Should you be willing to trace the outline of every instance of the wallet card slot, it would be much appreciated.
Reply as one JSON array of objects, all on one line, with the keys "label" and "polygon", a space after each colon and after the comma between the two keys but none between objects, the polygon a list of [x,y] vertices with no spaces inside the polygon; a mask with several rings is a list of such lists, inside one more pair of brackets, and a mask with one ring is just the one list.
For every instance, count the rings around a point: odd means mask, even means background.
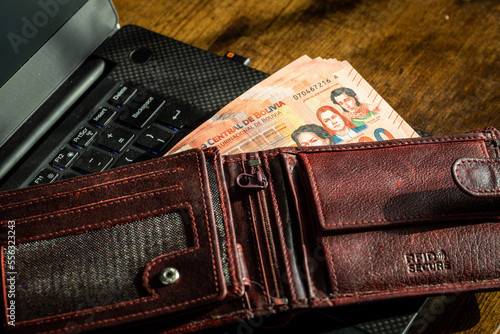
[{"label": "wallet card slot", "polygon": [[231,214],[228,212],[230,204],[226,201],[228,196],[223,192],[224,186],[221,175],[222,165],[217,171],[217,163],[220,163],[218,155],[213,155],[207,151],[207,157],[206,164],[208,180],[212,202],[213,211],[221,260],[223,267],[223,272],[227,287],[234,287],[233,293],[237,295],[241,294],[242,287],[234,285],[237,281],[241,281],[241,276],[235,272],[239,270],[235,265],[236,260],[233,255],[235,252],[235,247],[236,243],[234,233],[234,227],[231,220]]},{"label": "wallet card slot", "polygon": [[[458,189],[453,179],[452,168],[455,161],[462,157],[481,159],[488,158],[487,138],[473,137],[436,141],[432,139],[392,142],[388,145],[377,144],[352,145],[336,149],[320,148],[297,152],[292,162],[298,164],[289,173],[300,171],[306,200],[299,204],[299,211],[304,212],[305,224],[311,226],[313,237],[324,253],[323,261],[329,284],[323,287],[320,280],[312,280],[317,291],[324,291],[323,301],[338,304],[354,303],[363,300],[373,300],[459,291],[466,286],[485,290],[500,284],[500,266],[494,259],[500,250],[500,227],[498,223],[500,200],[496,198],[475,198]],[[316,245],[308,244],[310,253]]]},{"label": "wallet card slot", "polygon": [[[18,212],[23,218],[29,215],[33,216],[46,211],[48,205],[50,205],[52,211],[72,207],[83,206],[94,203],[101,198],[106,201],[112,198],[116,198],[130,194],[130,189],[134,189],[136,194],[155,187],[155,183],[158,179],[170,176],[174,179],[176,173],[183,173],[183,168],[175,168],[145,173],[138,176],[131,176],[119,179],[114,179],[108,182],[90,185],[71,189],[72,190],[59,192],[55,194],[46,194],[41,197],[29,197],[29,199],[13,203],[4,204],[0,208],[0,216],[4,212],[10,212],[10,219],[18,218],[11,212]],[[168,188],[169,184],[166,181],[163,186]],[[174,187],[179,185],[179,183],[169,185]]]},{"label": "wallet card slot", "polygon": [[269,205],[267,196],[264,190],[252,193],[248,198],[248,199],[252,214],[252,219],[260,247],[264,267],[267,274],[265,277],[267,282],[266,287],[268,291],[269,304],[274,304],[274,300],[282,299],[283,293],[282,283],[280,279],[280,263],[278,259],[275,237],[275,232],[270,220],[270,212],[268,211]]},{"label": "wallet card slot", "polygon": [[424,291],[427,295],[461,291],[466,285],[470,288],[487,290],[500,285],[500,264],[495,259],[500,250],[500,227],[497,223],[459,224],[435,224],[430,227],[413,226],[402,228],[393,228],[344,234],[335,234],[323,237],[321,242],[324,248],[330,283],[330,299],[337,304],[345,304],[358,302],[362,300],[373,300],[421,295]]},{"label": "wallet card slot", "polygon": [[[200,149],[185,153],[103,173],[78,178],[71,182],[56,183],[34,189],[11,192],[13,201],[21,206],[11,206],[2,216],[2,229],[11,222],[15,225],[18,273],[22,271],[16,288],[23,291],[19,306],[29,310],[25,315],[19,308],[16,326],[9,326],[9,332],[25,331],[42,332],[56,329],[76,331],[89,330],[162,316],[166,317],[202,309],[220,302],[228,296],[228,286],[234,297],[240,287],[231,250],[235,247],[234,240],[224,233],[227,224],[220,193],[212,195],[213,188],[217,183],[217,172],[208,173],[205,156]],[[5,265],[9,255],[9,246],[3,241],[1,253],[3,260],[3,295],[6,296],[10,270]],[[38,207],[26,214],[18,211],[29,194],[41,199],[31,204]],[[75,198],[67,207],[59,203],[58,198]],[[10,203],[9,196],[3,193],[2,200]],[[213,200],[220,201],[214,205],[221,211],[214,213]],[[128,271],[126,275],[112,273],[120,270]],[[4,297],[5,311],[10,300]],[[46,283],[48,291],[38,288]],[[50,194],[45,201],[43,194]]]},{"label": "wallet card slot", "polygon": [[296,215],[290,211],[289,190],[283,170],[282,160],[276,155],[263,155],[258,157],[253,155],[243,163],[245,168],[240,172],[239,176],[244,175],[248,177],[256,176],[256,182],[262,187],[247,187],[245,181],[238,182],[238,177],[234,177],[239,191],[245,193],[249,211],[249,219],[254,227],[255,236],[263,273],[264,286],[268,303],[272,307],[286,307],[304,302],[307,296],[303,282],[302,271],[302,256],[297,227]]},{"label": "wallet card slot", "polygon": [[[96,199],[102,196],[105,198],[109,198],[108,186],[119,185],[125,185],[121,188],[126,192],[132,187],[140,187],[140,183],[127,183],[127,182],[144,178],[145,182],[148,178],[154,181],[155,177],[162,178],[163,175],[172,175],[171,180],[177,180],[176,173],[180,172],[184,173],[183,167],[175,163],[178,159],[167,162],[161,159],[154,159],[141,164],[134,164],[109,170],[104,172],[69,179],[41,186],[33,186],[2,193],[0,195],[0,209],[10,214],[24,211],[16,209],[23,207],[38,207],[45,200],[51,201],[51,205],[59,205],[63,207],[67,207],[71,206],[73,202],[79,200],[84,201],[88,199],[86,196]],[[61,201],[60,197],[68,200]],[[98,190],[92,193],[92,189]],[[168,178],[163,180],[168,182]]]},{"label": "wallet card slot", "polygon": [[[120,303],[149,296],[141,281],[141,273],[146,263],[161,255],[175,253],[193,247],[194,238],[192,221],[186,219],[189,214],[182,209],[132,222],[78,234],[20,244],[15,248],[16,270],[15,281],[17,286],[26,288],[19,289],[16,295],[17,309],[16,319],[20,322]],[[3,249],[4,259],[9,257],[9,247]],[[4,267],[5,276],[9,276],[12,271]]]},{"label": "wallet card slot", "polygon": [[342,231],[400,225],[433,223],[437,221],[467,221],[474,217],[492,217],[498,214],[499,201],[494,199],[486,200],[472,198],[461,191],[454,183],[451,171],[452,166],[456,159],[464,156],[482,158],[489,157],[483,141],[472,140],[460,142],[424,143],[417,145],[403,145],[372,150],[364,149],[324,152],[310,152],[298,154],[306,170],[306,181],[318,221],[324,231]]},{"label": "wallet card slot", "polygon": [[282,196],[287,198],[288,204],[286,212],[290,215],[289,219],[294,221],[293,225],[294,237],[289,239],[295,240],[296,248],[295,255],[297,276],[294,281],[299,281],[303,291],[307,299],[316,303],[327,296],[325,282],[324,278],[327,274],[325,271],[324,266],[326,259],[315,239],[317,226],[312,218],[316,215],[310,209],[312,205],[310,196],[304,182],[304,166],[298,159],[296,154],[283,153],[281,157],[285,177],[287,181],[287,186],[286,191]]},{"label": "wallet card slot", "polygon": [[292,196],[296,191],[291,185],[289,175],[283,170],[288,168],[286,163],[280,155],[275,155],[264,157],[264,160],[269,181],[269,194],[272,199],[272,207],[271,211],[275,218],[276,233],[278,242],[276,244],[279,253],[282,258],[283,268],[280,274],[281,279],[284,283],[284,291],[291,304],[296,305],[304,303],[309,296],[307,280],[307,268],[305,265],[307,261],[303,252],[303,243],[301,227],[301,218],[296,210],[296,202],[297,198]]}]

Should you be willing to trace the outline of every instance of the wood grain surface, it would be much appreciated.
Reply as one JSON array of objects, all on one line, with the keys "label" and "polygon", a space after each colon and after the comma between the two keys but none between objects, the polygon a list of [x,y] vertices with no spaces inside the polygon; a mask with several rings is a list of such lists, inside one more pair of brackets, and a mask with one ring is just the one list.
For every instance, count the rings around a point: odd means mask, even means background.
[{"label": "wood grain surface", "polygon": [[[348,60],[388,103],[414,128],[438,135],[457,133],[492,126],[500,128],[500,113],[498,109],[500,98],[500,1],[496,0],[246,0],[143,0],[114,0],[122,25],[134,24],[220,55],[230,51],[250,58],[252,67],[271,74],[304,54],[314,57],[333,58]],[[411,333],[489,333],[500,334],[500,292],[462,295],[432,305]]]}]

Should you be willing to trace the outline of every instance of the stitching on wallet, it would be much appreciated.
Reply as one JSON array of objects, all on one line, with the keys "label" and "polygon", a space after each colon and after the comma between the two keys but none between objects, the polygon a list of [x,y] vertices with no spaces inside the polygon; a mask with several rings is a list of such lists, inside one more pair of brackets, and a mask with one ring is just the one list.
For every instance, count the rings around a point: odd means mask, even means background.
[{"label": "stitching on wallet", "polygon": [[[111,309],[122,307],[127,305],[131,305],[150,301],[158,298],[158,295],[156,294],[146,286],[147,291],[152,294],[150,296],[144,297],[137,299],[118,303],[105,306],[101,306],[89,309],[73,312],[66,313],[66,316],[54,316],[48,317],[44,320],[36,319],[20,322],[21,325],[26,325],[34,323],[37,324],[45,323],[49,323],[55,321],[70,318],[74,315],[82,316],[86,313],[90,313],[104,311]],[[148,215],[152,213],[156,214],[159,212],[170,211],[171,208],[188,207],[192,221],[193,223],[194,219],[192,215],[191,206],[187,203],[183,203],[178,205],[147,212],[132,216],[131,217],[142,215]],[[189,251],[194,251],[195,248],[192,247],[188,249],[180,252],[177,252],[167,255],[171,257],[175,257],[188,252]],[[195,242],[199,241],[198,240],[198,236],[196,226],[195,224],[191,224],[193,231],[195,235]],[[105,223],[112,222],[111,220]],[[129,217],[125,217],[126,220]],[[119,220],[116,219],[112,221]],[[123,225],[128,223],[123,223]]]},{"label": "stitching on wallet", "polygon": [[166,261],[184,254],[195,251],[200,247],[199,243],[199,239],[198,232],[195,222],[195,218],[192,209],[192,207],[187,203],[184,204],[188,207],[189,216],[191,220],[191,226],[194,238],[194,246],[179,252],[170,253],[159,256],[148,262],[144,270],[143,280],[143,284],[146,289],[151,295],[155,295],[154,289],[151,288],[149,284],[150,278],[150,274],[151,268],[164,261]]},{"label": "stitching on wallet", "polygon": [[[385,222],[390,223],[394,221],[409,221],[415,219],[429,218],[438,217],[453,217],[468,216],[464,213],[446,214],[416,215],[408,217],[397,217],[390,219],[381,219],[360,221],[350,222],[339,222],[327,223],[324,217],[323,212],[320,213],[323,219],[325,228],[328,228],[347,225],[367,225],[375,223],[380,223]],[[488,154],[485,146],[481,145],[480,147],[484,155],[483,159],[484,158],[488,158],[490,154]],[[313,172],[309,173],[314,177]],[[319,197],[317,200],[319,201]]]},{"label": "stitching on wallet", "polygon": [[[217,267],[216,268],[215,258],[212,247],[209,247],[211,252],[213,273],[214,275],[215,293],[207,296],[201,297],[174,305],[162,307],[148,311],[141,312],[129,315],[91,322],[85,324],[67,327],[55,331],[56,332],[66,331],[68,330],[88,327],[92,325],[97,325],[103,323],[113,322],[117,320],[128,319],[139,317],[148,314],[148,315],[158,313],[167,310],[180,307],[180,306],[193,304],[202,300],[206,300],[218,295],[220,290],[218,282]],[[197,157],[198,174],[200,179],[200,185],[204,208],[205,208],[205,220],[207,224],[207,231],[209,246],[213,245],[210,229],[210,223],[208,216],[205,194],[203,186],[203,180],[201,171],[199,158]],[[35,320],[34,324],[41,324],[63,320],[68,317],[59,317],[45,320]],[[151,297],[146,297],[134,301],[124,302],[125,305],[144,302],[147,299],[151,299]],[[109,307],[114,308],[122,306],[123,304],[119,303],[117,304],[109,305]],[[90,311],[94,312],[98,312],[104,308],[97,308]],[[52,331],[42,333],[40,334],[49,333],[55,333]],[[26,324],[33,321],[25,322]]]},{"label": "stitching on wallet", "polygon": [[145,272],[143,279],[143,283],[146,289],[150,294],[155,295],[155,291],[154,289],[150,287],[150,272],[151,268],[155,266],[159,263],[170,260],[170,259],[178,257],[185,254],[194,252],[195,250],[199,249],[198,246],[196,247],[192,247],[179,252],[174,253],[170,254],[165,254],[161,256],[154,259],[148,263],[147,264],[144,270]]},{"label": "stitching on wallet", "polygon": [[[311,177],[311,186],[313,189],[313,195],[317,204],[318,202],[317,209],[319,215],[320,215],[323,222],[325,221],[324,214],[322,207],[321,201],[319,197],[319,193],[317,188],[315,176],[313,173],[310,173]],[[331,272],[331,277],[333,277],[333,282],[332,282],[334,293],[338,293],[337,277],[334,263],[332,258],[330,261],[329,271]],[[306,169],[312,169],[307,155],[300,155],[303,161]],[[330,254],[332,253],[331,249],[327,242],[322,244],[326,247]]]},{"label": "stitching on wallet", "polygon": [[213,248],[213,244],[208,213],[208,210],[206,201],[205,190],[203,184],[203,176],[201,171],[200,160],[198,155],[196,159],[197,164],[198,174],[199,178],[200,192],[203,202],[205,216],[205,220],[207,225],[207,233],[209,241],[210,249],[212,260],[212,267],[214,275],[214,281],[216,289],[215,295],[219,294],[219,288],[216,263],[215,256]]},{"label": "stitching on wallet", "polygon": [[[42,332],[37,334],[59,333],[66,332],[73,329],[79,329],[95,325],[114,322],[118,320],[131,319],[146,315],[152,315],[167,310],[189,305],[201,301],[209,299],[217,295],[217,292],[213,294],[188,301],[147,311],[140,312],[125,316],[121,316],[78,325],[71,326],[59,329]],[[69,315],[58,318],[54,318],[45,320],[27,321],[17,324],[17,326],[37,325],[50,323],[56,321],[63,321],[66,319],[71,319],[75,313],[69,313]],[[156,296],[154,297],[146,297],[129,302],[127,302],[109,305],[110,309],[122,307],[124,303],[135,304],[140,304],[159,298]],[[108,309],[98,308],[92,309],[86,310],[84,311],[90,314],[97,312],[105,311]],[[84,316],[85,312],[77,315],[80,316]]]},{"label": "stitching on wallet", "polygon": [[[226,234],[226,240],[232,240],[230,233],[231,230],[234,234],[233,228],[232,230],[229,226],[228,208],[226,204],[230,201],[226,197],[226,193],[221,189],[225,189],[221,183],[222,179],[219,169],[215,167],[219,165],[220,160],[220,155],[213,152],[208,152],[208,155],[212,156],[213,160],[215,174],[217,179],[217,184],[219,188],[219,194],[221,206],[222,213],[224,221],[224,226]],[[233,268],[230,272],[233,283],[236,287],[235,293],[239,294],[243,292],[243,288],[242,285],[238,284],[238,279],[236,275],[235,261],[234,246],[232,242],[226,242],[229,265]]]},{"label": "stitching on wallet", "polygon": [[69,191],[54,195],[55,196],[44,197],[33,199],[26,201],[2,207],[0,211],[4,211],[8,209],[14,209],[30,205],[46,202],[50,200],[59,199],[65,198],[77,194],[83,194],[100,190],[104,188],[105,189],[116,186],[127,184],[134,183],[142,181],[146,179],[158,177],[164,175],[175,173],[179,171],[183,171],[183,168],[178,168],[175,170],[167,170],[157,171],[141,175],[140,177],[134,176],[129,177],[121,179],[114,180],[106,183],[91,186],[79,189],[75,191]]},{"label": "stitching on wallet", "polygon": [[[316,203],[318,203],[317,208],[318,213],[322,221],[325,222],[325,218],[324,214],[321,203],[322,204],[317,186],[316,178],[314,174],[315,173],[308,173],[310,176],[311,183],[311,187],[313,191],[313,195]],[[312,170],[311,165],[308,158],[306,154],[302,155],[301,153],[301,157],[307,170]]]},{"label": "stitching on wallet", "polygon": [[368,291],[356,293],[351,293],[339,294],[340,298],[335,297],[330,299],[340,300],[341,299],[352,299],[357,297],[361,297],[366,295],[375,296],[398,293],[399,292],[416,291],[420,291],[435,290],[441,287],[458,287],[474,285],[491,285],[500,283],[500,278],[493,278],[491,279],[466,281],[454,283],[439,283],[432,285],[431,284],[414,287],[407,287],[399,289],[391,289],[380,291]]},{"label": "stitching on wallet", "polygon": [[[270,269],[272,282],[274,285],[275,290],[274,292],[279,299],[282,288],[281,282],[277,276],[275,270],[273,270],[273,267],[278,267],[278,262],[276,244],[274,241],[274,233],[269,234],[268,229],[272,231],[272,226],[264,224],[265,222],[265,218],[263,218],[263,212],[267,213],[267,218],[270,218],[269,214],[270,215],[267,203],[267,197],[265,194],[257,193],[256,196],[258,198],[256,207],[260,212],[260,214],[263,225],[263,235],[265,239],[266,245],[266,249],[268,252],[269,260],[272,268]],[[265,151],[259,153],[261,154],[256,157],[267,162],[268,156]],[[266,168],[267,174],[270,174],[269,171],[268,165],[266,165],[267,169]],[[273,297],[269,294],[269,296],[272,301]]]},{"label": "stitching on wallet", "polygon": [[[49,239],[57,237],[61,235],[71,234],[75,232],[88,232],[98,227],[101,228],[105,228],[111,226],[116,226],[113,224],[121,220],[125,220],[142,218],[150,214],[156,214],[160,212],[165,212],[165,208],[167,213],[172,208],[184,207],[183,203],[178,205],[163,207],[159,209],[132,215],[125,217],[121,217],[106,221],[87,225],[65,230],[24,238],[19,240],[19,243],[26,243],[39,240]],[[114,203],[124,202],[136,199],[142,197],[152,196],[171,191],[172,190],[168,189],[164,191],[160,191],[138,195],[136,198],[127,198],[111,203],[107,203],[101,207],[106,207]],[[66,212],[66,214],[73,214],[73,213],[86,211],[95,209],[91,206],[90,209],[86,209],[82,210]],[[43,218],[52,218],[59,215],[50,215]]]},{"label": "stitching on wallet", "polygon": [[[333,256],[328,256],[328,262],[331,264],[327,267],[331,273],[331,282],[333,286],[333,293],[336,295],[340,294],[339,293],[338,281],[336,273],[335,265],[334,263]],[[323,242],[323,246],[325,247],[328,252],[328,254],[334,254],[333,249],[332,251],[331,247],[328,242]]]},{"label": "stitching on wallet", "polygon": [[[471,165],[494,164],[499,164],[500,166],[500,160],[498,161],[493,160],[491,161],[487,160],[486,162],[485,160],[479,161],[479,159],[470,158],[470,159],[463,160],[459,161],[455,167],[455,174],[461,185],[466,189],[472,192],[477,193],[500,193],[500,190],[498,189],[487,190],[478,188],[473,188],[475,187],[470,186],[468,182],[464,182],[464,180],[461,175],[461,171],[459,170],[460,166],[464,165],[467,163]],[[467,169],[467,166],[463,166],[463,169]]]},{"label": "stitching on wallet", "polygon": [[41,215],[37,215],[29,217],[24,217],[16,224],[25,224],[30,223],[34,221],[40,221],[49,218],[59,217],[81,212],[94,210],[102,207],[106,207],[111,205],[136,199],[141,197],[152,196],[152,195],[181,190],[183,189],[182,185],[178,184],[162,188],[144,192],[133,195],[129,195],[113,198],[96,203],[89,203],[81,206],[55,212],[49,214]]},{"label": "stitching on wallet", "polygon": [[[83,180],[79,178],[75,178],[69,179],[65,181],[60,181],[54,184],[48,184],[43,186],[44,189],[48,189],[56,187],[73,183],[83,182],[84,181],[111,175],[122,173],[129,170],[140,169],[149,166],[163,163],[168,159],[163,158],[155,159],[142,163],[138,165],[131,165],[109,170],[110,171],[95,174],[91,174],[85,177]],[[5,194],[0,194],[0,199],[6,196],[13,196],[33,192],[39,191],[39,188],[28,187],[15,192],[9,192]],[[173,155],[169,157],[168,160],[172,160],[182,158],[186,156],[195,155],[198,153],[196,152],[184,153],[186,154],[180,153],[177,155]]]},{"label": "stitching on wallet", "polygon": [[219,194],[221,209],[223,217],[224,223],[224,230],[226,237],[226,242],[228,261],[228,266],[232,281],[235,286],[235,293],[239,294],[242,290],[241,285],[237,284],[238,280],[236,276],[236,270],[234,265],[235,261],[234,256],[233,243],[228,240],[231,240],[230,235],[230,229],[228,225],[229,219],[227,215],[227,210],[224,192],[220,190],[223,189],[221,184],[221,180],[218,168],[217,168],[219,160],[218,161],[219,156],[217,153],[211,150],[204,151],[206,158],[210,157],[213,161],[213,169],[215,173],[217,181],[217,185],[219,188]]},{"label": "stitching on wallet", "polygon": [[[208,326],[221,324],[227,323],[228,320],[232,320],[243,319],[241,320],[250,319],[247,317],[250,313],[249,310],[244,309],[239,311],[229,312],[224,314],[218,315],[216,319],[205,319],[197,321],[194,321],[176,328],[168,331],[170,333],[184,333],[188,330],[190,331],[203,330],[202,326]],[[166,331],[163,334],[167,333]]]},{"label": "stitching on wallet", "polygon": [[[453,214],[443,214],[421,215],[417,215],[406,217],[398,217],[390,219],[383,219],[371,220],[351,222],[326,223],[323,225],[326,227],[332,227],[348,225],[368,225],[376,223],[392,223],[396,221],[410,221],[416,219],[440,218],[447,217],[468,217],[472,214],[464,213],[455,213]],[[482,213],[473,213],[476,214],[492,214],[489,212],[484,212]]]},{"label": "stitching on wallet", "polygon": [[[352,146],[348,144],[335,145],[319,148],[314,147],[304,148],[300,148],[296,147],[292,148],[279,148],[266,152],[267,157],[274,157],[285,153],[294,154],[316,152],[315,153],[341,151],[352,151],[377,148],[385,148],[412,145],[422,145],[436,143],[449,143],[456,142],[477,141],[481,141],[483,142],[490,139],[481,132],[477,136],[455,137],[436,138],[432,139],[425,137],[419,138],[415,138],[411,141],[398,140],[397,142],[386,143],[385,141],[372,142],[368,144],[356,146]],[[253,158],[247,156],[243,157],[237,155],[235,156],[230,156],[224,160],[230,162],[251,160]]]}]

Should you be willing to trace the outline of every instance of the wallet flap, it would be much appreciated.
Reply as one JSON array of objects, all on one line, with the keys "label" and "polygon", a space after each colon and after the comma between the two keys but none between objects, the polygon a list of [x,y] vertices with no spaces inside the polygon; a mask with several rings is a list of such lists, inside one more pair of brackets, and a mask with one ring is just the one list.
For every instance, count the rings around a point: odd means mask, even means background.
[{"label": "wallet flap", "polygon": [[324,230],[337,231],[407,224],[423,224],[444,221],[466,221],[483,217],[496,217],[499,213],[498,200],[475,199],[466,194],[455,185],[451,170],[454,162],[464,156],[482,159],[489,158],[485,145],[486,137],[477,135],[438,141],[431,138],[421,138],[408,143],[401,141],[350,146],[344,149],[319,150],[300,153],[299,157],[305,166],[307,182],[314,200],[310,201],[314,207],[320,225]]},{"label": "wallet flap", "polygon": [[[237,289],[236,276],[224,273],[230,268],[235,268],[234,258],[222,255],[233,241],[229,238],[219,240],[225,233],[217,222],[210,186],[212,175],[208,175],[205,157],[202,151],[194,150],[182,154],[44,186],[24,189],[0,194],[0,214],[3,232],[12,237],[1,243],[3,299],[8,329],[14,332],[34,332],[57,328],[74,331],[97,328],[198,309],[224,299],[230,290]],[[9,318],[9,305],[15,305],[15,318]]]},{"label": "wallet flap", "polygon": [[[303,150],[298,153],[303,179],[310,214],[305,226],[316,226],[314,237],[322,248],[330,285],[326,294],[333,304],[347,304],[362,301],[473,290],[486,290],[500,287],[500,268],[497,257],[500,247],[500,227],[498,221],[500,214],[500,199],[491,197],[473,197],[458,188],[453,179],[452,168],[455,161],[465,156],[475,159],[488,159],[496,151],[488,149],[491,139],[481,133],[463,135],[421,138]],[[322,295],[321,282],[314,285]]]},{"label": "wallet flap", "polygon": [[461,158],[456,160],[453,166],[453,177],[459,188],[471,196],[484,197],[500,197],[500,159],[487,159]]}]

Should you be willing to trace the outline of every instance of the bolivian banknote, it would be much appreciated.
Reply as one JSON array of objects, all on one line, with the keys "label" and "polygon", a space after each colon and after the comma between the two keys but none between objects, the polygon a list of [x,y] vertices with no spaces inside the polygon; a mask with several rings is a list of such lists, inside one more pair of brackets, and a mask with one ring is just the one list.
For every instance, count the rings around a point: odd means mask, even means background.
[{"label": "bolivian banknote", "polygon": [[356,142],[366,142],[397,138],[409,138],[419,136],[401,117],[348,62],[334,59],[311,58],[307,56],[303,56],[256,85],[226,106],[173,147],[168,154],[179,152],[191,148],[201,148],[218,147],[222,154],[233,154],[289,146],[305,146],[332,145]]}]

